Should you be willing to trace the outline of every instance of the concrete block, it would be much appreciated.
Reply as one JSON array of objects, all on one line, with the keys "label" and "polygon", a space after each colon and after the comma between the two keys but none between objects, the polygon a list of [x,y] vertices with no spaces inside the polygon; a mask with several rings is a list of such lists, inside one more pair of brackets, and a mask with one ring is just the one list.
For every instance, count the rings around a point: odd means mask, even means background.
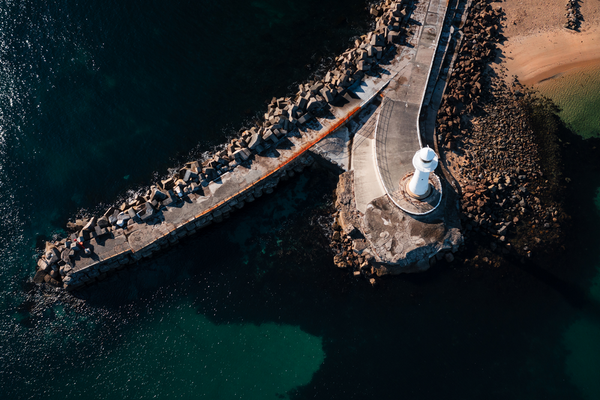
[{"label": "concrete block", "polygon": [[113,215],[116,210],[114,207],[109,207],[108,210],[102,215],[108,219],[111,215]]},{"label": "concrete block", "polygon": [[142,220],[142,221],[146,222],[154,217],[155,217],[155,213],[154,209],[151,205],[150,203],[146,203],[145,208],[143,211],[143,213],[139,213],[142,215],[139,215]]},{"label": "concrete block", "polygon": [[312,115],[308,113],[307,113],[303,115],[298,119],[298,123],[300,124],[303,124],[309,121],[312,119]]},{"label": "concrete block", "polygon": [[183,179],[183,181],[187,182],[191,180],[197,180],[198,178],[198,174],[190,169],[186,169],[185,172]]},{"label": "concrete block", "polygon": [[249,154],[246,153],[247,149],[239,149],[241,150],[237,150],[233,155],[235,160],[240,163],[245,161],[249,158]]},{"label": "concrete block", "polygon": [[185,193],[181,186],[175,186],[174,191],[178,198],[180,198],[184,197]]},{"label": "concrete block", "polygon": [[387,35],[387,42],[388,44],[395,43],[400,43],[401,39],[401,36],[399,32],[395,31],[389,31]]},{"label": "concrete block", "polygon": [[201,169],[200,163],[197,161],[193,161],[185,164],[186,168],[192,171],[197,174],[198,174]]},{"label": "concrete block", "polygon": [[167,194],[158,189],[155,189],[152,193],[150,197],[150,200],[153,201],[157,201],[159,202],[168,198]]},{"label": "concrete block", "polygon": [[247,148],[243,148],[241,151],[245,154],[248,159],[252,154],[251,150]]},{"label": "concrete block", "polygon": [[192,182],[189,187],[190,189],[190,193],[198,193],[202,194],[202,189],[201,185],[194,182]]},{"label": "concrete block", "polygon": [[297,102],[297,106],[299,110],[303,112],[307,110],[306,109],[308,105],[308,100],[304,97],[300,97]]},{"label": "concrete block", "polygon": [[204,169],[204,173],[208,181],[211,181],[217,178],[218,176],[218,174],[215,169],[211,167],[208,167]]},{"label": "concrete block", "polygon": [[332,103],[334,99],[334,95],[333,95],[331,90],[327,87],[324,87],[320,92],[323,97],[328,103]]},{"label": "concrete block", "polygon": [[300,108],[296,105],[293,105],[290,111],[290,117],[293,118],[297,118],[299,114],[301,112]]},{"label": "concrete block", "polygon": [[96,224],[96,217],[92,217],[86,224],[83,228],[84,231],[92,231]]},{"label": "concrete block", "polygon": [[100,237],[106,236],[109,232],[110,233],[106,228],[101,228],[98,226],[96,226],[95,229],[95,236],[99,238]]},{"label": "concrete block", "polygon": [[175,179],[172,177],[161,181],[161,184],[164,190],[168,190],[173,188],[175,185]]},{"label": "concrete block", "polygon": [[277,137],[269,128],[263,137],[264,140],[268,142],[277,143],[278,141]]},{"label": "concrete block", "polygon": [[189,223],[185,225],[185,229],[189,232],[195,232],[196,228],[195,223]]},{"label": "concrete block", "polygon": [[357,65],[357,69],[360,71],[366,71],[370,69],[370,65],[367,62],[363,61],[359,61]]},{"label": "concrete block", "polygon": [[307,109],[310,112],[314,112],[321,108],[321,104],[320,103],[315,96],[314,98],[311,98],[308,104]]},{"label": "concrete block", "polygon": [[323,87],[323,83],[321,82],[317,82],[311,86],[310,91],[314,94],[319,92]]},{"label": "concrete block", "polygon": [[101,228],[106,228],[110,226],[110,224],[109,220],[107,216],[103,216],[99,218],[97,222],[97,226]]}]

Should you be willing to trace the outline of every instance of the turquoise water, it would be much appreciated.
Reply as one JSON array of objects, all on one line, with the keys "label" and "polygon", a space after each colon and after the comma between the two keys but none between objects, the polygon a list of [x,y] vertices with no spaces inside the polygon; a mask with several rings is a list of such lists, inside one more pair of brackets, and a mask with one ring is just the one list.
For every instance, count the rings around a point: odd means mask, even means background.
[{"label": "turquoise water", "polygon": [[[543,94],[551,98],[561,108],[560,115],[564,122],[578,135],[585,139],[600,137],[600,69],[596,66],[577,68],[552,79],[543,82],[537,85],[537,89]],[[568,354],[566,361],[565,369],[570,379],[577,387],[585,399],[595,399],[600,398],[600,384],[597,379],[600,368],[600,348],[598,340],[600,336],[600,320],[596,312],[581,315],[567,328],[564,334],[564,341]],[[600,261],[597,256],[591,256],[590,263],[595,273],[590,279],[589,296],[596,308],[600,305]],[[595,187],[591,179],[589,194],[591,203],[585,210],[596,218],[600,215],[600,187]],[[600,237],[600,231],[596,224],[588,234],[597,242]],[[597,146],[596,142],[586,141],[583,146]],[[584,164],[584,168],[594,168],[590,165]],[[586,251],[593,251],[593,248],[587,248]]]},{"label": "turquoise water", "polygon": [[[598,199],[597,156],[580,176],[573,172],[579,164],[568,164],[576,201],[569,199],[577,228],[563,258],[543,267],[561,282],[575,282],[587,301],[578,304],[558,286],[513,264],[500,268],[469,269],[459,264],[441,265],[423,274],[382,279],[376,288],[334,267],[325,232],[337,177],[317,167],[281,185],[274,193],[246,206],[223,224],[212,226],[152,260],[144,262],[74,296],[30,284],[39,243],[63,229],[67,219],[83,209],[94,210],[125,196],[164,174],[171,167],[222,142],[264,107],[264,100],[287,93],[329,55],[343,51],[353,37],[367,29],[365,3],[353,1],[171,2],[147,1],[19,2],[2,0],[0,10],[0,250],[0,399],[290,398],[295,399],[472,399],[587,399],[596,396],[598,368],[595,343],[598,312],[590,298],[596,293],[597,242],[600,214],[590,213]],[[570,161],[586,152],[595,157],[592,146],[569,139],[573,143]]]},{"label": "turquoise water", "polygon": [[[600,320],[597,313],[588,314],[586,313],[569,326],[564,335],[565,345],[569,352],[566,362],[566,370],[574,384],[579,388],[586,399],[596,399],[600,397],[600,383],[598,380],[598,372],[600,370]],[[596,274],[591,280],[591,284],[589,289],[590,295],[596,306],[600,305],[600,260],[596,264]],[[590,211],[600,215],[600,187],[597,187],[594,199],[595,209]],[[596,235],[600,235],[597,228]]]},{"label": "turquoise water", "polygon": [[254,399],[276,399],[298,386],[308,384],[313,374],[324,361],[322,339],[306,333],[297,327],[272,323],[258,325],[236,323],[216,325],[206,317],[198,313],[192,304],[178,303],[153,310],[144,324],[128,332],[114,349],[102,351],[81,369],[54,381],[48,392],[50,399],[85,397],[90,391],[96,393],[96,398],[147,398],[150,393],[160,393],[162,397],[221,399],[243,398]]}]

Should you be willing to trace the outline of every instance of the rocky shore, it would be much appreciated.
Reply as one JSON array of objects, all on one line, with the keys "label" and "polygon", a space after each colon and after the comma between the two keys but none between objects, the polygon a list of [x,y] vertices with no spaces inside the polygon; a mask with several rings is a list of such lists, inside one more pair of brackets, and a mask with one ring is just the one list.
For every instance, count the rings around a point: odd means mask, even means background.
[{"label": "rocky shore", "polygon": [[[143,254],[134,254],[127,250],[117,259],[102,264],[103,258],[95,254],[94,245],[109,239],[124,238],[120,241],[126,247],[138,225],[152,227],[164,222],[163,211],[212,195],[208,187],[239,168],[250,169],[256,156],[270,154],[289,137],[302,137],[303,133],[315,125],[315,118],[332,118],[334,109],[348,103],[348,94],[367,76],[378,76],[378,63],[389,61],[396,53],[397,46],[403,42],[405,37],[404,26],[408,23],[413,6],[412,2],[387,0],[381,4],[370,6],[370,14],[375,17],[375,29],[355,40],[354,46],[335,58],[335,66],[325,73],[323,79],[315,79],[299,85],[298,91],[292,96],[271,99],[263,117],[255,120],[255,126],[240,129],[238,137],[233,139],[220,150],[207,155],[204,159],[191,161],[150,187],[145,192],[117,206],[109,207],[103,215],[68,222],[67,226],[70,236],[47,243],[37,263],[37,271],[34,282],[45,282],[70,289],[78,288],[83,284],[103,278],[111,271],[151,255],[154,251],[168,246],[184,234],[190,234],[212,222],[217,222],[232,211],[235,205],[243,206],[244,201],[253,201],[257,191],[270,193],[281,176],[291,176],[311,162],[305,158],[288,166],[264,183],[265,187],[254,187],[251,193],[242,193],[243,199],[232,197],[198,221],[192,221],[192,226],[179,227],[172,240],[165,237],[161,242],[144,249]],[[85,274],[77,274],[76,261],[86,258],[95,259],[97,268]]]},{"label": "rocky shore", "polygon": [[[467,241],[480,241],[493,254],[512,254],[529,258],[559,243],[564,231],[563,226],[568,219],[562,208],[560,192],[562,188],[559,154],[554,138],[535,122],[536,95],[516,81],[507,86],[505,76],[496,76],[489,64],[496,56],[495,44],[498,40],[503,12],[500,7],[494,8],[482,1],[475,5],[464,31],[465,35],[454,70],[438,114],[437,130],[443,164],[452,177],[460,195],[461,217]],[[500,261],[491,257],[475,257],[471,261],[499,265]]]},{"label": "rocky shore", "polygon": [[[560,244],[569,220],[562,205],[564,182],[561,173],[560,151],[553,131],[543,124],[554,115],[538,115],[548,111],[548,105],[533,92],[523,86],[516,79],[511,85],[506,84],[506,76],[497,76],[490,65],[498,56],[498,44],[502,37],[504,13],[501,7],[485,0],[472,2],[465,22],[460,28],[462,33],[455,49],[455,58],[438,113],[435,126],[436,149],[440,156],[442,174],[453,189],[449,191],[448,210],[452,209],[452,201],[459,201],[459,225],[467,245],[460,251],[440,252],[425,265],[426,259],[401,272],[424,271],[439,260],[450,263],[458,257],[461,262],[470,265],[501,265],[503,257],[535,258]],[[390,273],[387,267],[378,265],[368,251],[363,250],[368,246],[362,234],[365,218],[352,204],[352,173],[345,173],[341,178],[336,195],[336,212],[334,216],[332,243],[335,265],[340,268],[348,268],[355,275],[365,276],[372,284],[376,283],[375,277]],[[451,227],[453,219],[451,215],[446,215],[446,224]],[[436,221],[423,221],[433,227]]]}]

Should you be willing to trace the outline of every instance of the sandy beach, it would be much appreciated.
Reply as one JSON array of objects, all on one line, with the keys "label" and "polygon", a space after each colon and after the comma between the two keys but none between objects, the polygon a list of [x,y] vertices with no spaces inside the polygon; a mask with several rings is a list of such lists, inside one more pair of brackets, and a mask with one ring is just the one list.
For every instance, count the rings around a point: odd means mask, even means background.
[{"label": "sandy beach", "polygon": [[496,7],[502,7],[507,15],[503,25],[503,33],[508,39],[500,46],[501,51],[499,67],[505,67],[507,79],[511,80],[515,74],[523,84],[532,85],[562,74],[576,68],[600,65],[600,0],[589,0],[580,3],[583,19],[579,32],[563,28],[566,19],[565,14],[565,0],[506,0],[508,1],[494,3]]}]

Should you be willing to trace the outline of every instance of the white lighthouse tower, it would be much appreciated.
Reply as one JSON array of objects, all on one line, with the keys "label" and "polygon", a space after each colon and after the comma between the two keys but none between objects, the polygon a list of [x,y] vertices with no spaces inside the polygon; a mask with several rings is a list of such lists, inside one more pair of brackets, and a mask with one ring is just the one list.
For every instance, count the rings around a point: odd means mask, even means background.
[{"label": "white lighthouse tower", "polygon": [[430,195],[431,189],[429,182],[429,174],[434,171],[438,164],[438,157],[434,151],[427,146],[427,147],[422,148],[416,152],[413,158],[413,165],[415,169],[413,176],[407,186],[407,191],[409,195],[417,199],[423,199]]}]

